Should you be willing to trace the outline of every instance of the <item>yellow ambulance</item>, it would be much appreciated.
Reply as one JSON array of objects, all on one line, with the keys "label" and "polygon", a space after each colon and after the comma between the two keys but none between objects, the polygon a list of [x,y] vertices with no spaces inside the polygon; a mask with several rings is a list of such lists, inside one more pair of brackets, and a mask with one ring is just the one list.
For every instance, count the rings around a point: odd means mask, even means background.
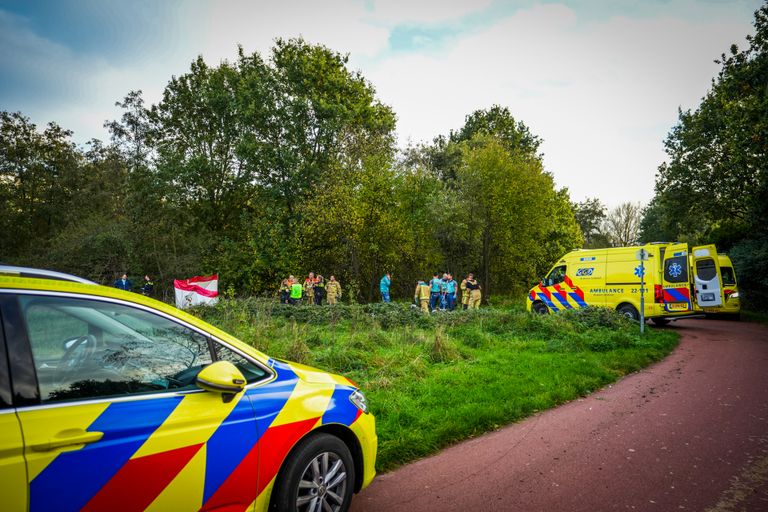
[{"label": "yellow ambulance", "polygon": [[714,245],[690,247],[685,243],[665,243],[648,243],[641,246],[572,251],[562,257],[539,284],[530,290],[527,299],[527,310],[542,313],[596,306],[612,308],[632,319],[639,320],[641,304],[641,273],[643,277],[645,317],[663,324],[670,318],[690,316],[709,310],[718,311],[725,305],[724,289],[719,256]]}]

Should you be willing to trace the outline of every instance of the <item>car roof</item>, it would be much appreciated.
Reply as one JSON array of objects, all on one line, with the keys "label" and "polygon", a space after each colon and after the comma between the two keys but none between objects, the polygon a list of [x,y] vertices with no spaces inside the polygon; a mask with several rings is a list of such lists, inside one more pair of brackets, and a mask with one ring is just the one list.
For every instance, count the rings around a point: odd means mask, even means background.
[{"label": "car roof", "polygon": [[[52,292],[81,295],[85,298],[101,298],[116,299],[147,307],[169,315],[203,330],[224,341],[235,345],[251,354],[265,364],[270,359],[267,355],[229,334],[194,316],[166,303],[135,293],[97,284],[85,279],[53,271],[43,271],[36,269],[28,269],[33,272],[3,272],[9,266],[0,266],[0,293],[11,291]],[[43,275],[42,272],[56,274],[55,277],[49,274]],[[59,276],[67,276],[73,279],[65,279]],[[12,267],[18,269],[27,267]]]},{"label": "car roof", "polygon": [[0,265],[0,275],[6,275],[22,277],[59,280],[63,281],[76,282],[86,284],[97,284],[92,281],[76,276],[69,274],[56,271],[50,270],[8,265]]}]

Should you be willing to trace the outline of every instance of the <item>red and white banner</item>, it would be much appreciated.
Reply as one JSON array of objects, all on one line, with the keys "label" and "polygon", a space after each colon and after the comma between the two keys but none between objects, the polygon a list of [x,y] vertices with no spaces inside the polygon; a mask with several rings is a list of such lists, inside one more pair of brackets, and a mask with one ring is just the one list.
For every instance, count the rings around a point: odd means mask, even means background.
[{"label": "red and white banner", "polygon": [[175,296],[177,308],[182,309],[202,304],[215,304],[218,300],[218,273],[210,276],[197,276],[183,280],[174,280]]}]

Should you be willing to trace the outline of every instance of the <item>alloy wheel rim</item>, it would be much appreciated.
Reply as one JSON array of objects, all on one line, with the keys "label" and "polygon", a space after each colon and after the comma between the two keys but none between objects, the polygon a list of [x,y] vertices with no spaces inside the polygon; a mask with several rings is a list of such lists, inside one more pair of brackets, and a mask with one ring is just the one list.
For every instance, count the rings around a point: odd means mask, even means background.
[{"label": "alloy wheel rim", "polygon": [[296,509],[302,512],[338,512],[342,507],[346,493],[347,479],[346,467],[342,459],[336,454],[332,452],[322,452],[309,462],[302,474],[298,487],[296,501]]}]

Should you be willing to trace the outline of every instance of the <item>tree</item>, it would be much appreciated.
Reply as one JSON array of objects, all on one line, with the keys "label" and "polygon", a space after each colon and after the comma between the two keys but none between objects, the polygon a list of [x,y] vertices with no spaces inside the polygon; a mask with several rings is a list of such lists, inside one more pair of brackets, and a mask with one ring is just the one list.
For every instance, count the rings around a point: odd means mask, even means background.
[{"label": "tree", "polygon": [[768,3],[755,12],[755,34],[747,36],[748,47],[742,51],[735,45],[717,61],[722,67],[696,110],[680,111],[678,122],[671,130],[665,142],[669,162],[661,165],[657,175],[655,197],[646,213],[643,232],[645,238],[658,231],[673,238],[694,243],[716,243],[721,250],[734,249],[736,271],[741,275],[740,286],[745,292],[746,300],[754,305],[768,305],[768,295],[753,273],[741,271],[760,267],[751,258],[764,253],[761,247],[768,248],[768,94],[765,89],[768,72]]},{"label": "tree", "polygon": [[612,245],[616,247],[630,246],[638,243],[642,207],[639,203],[625,202],[616,207],[609,212],[605,221],[604,229]]},{"label": "tree", "polygon": [[411,227],[407,223],[405,211],[398,202],[397,191],[402,184],[386,155],[372,156],[365,159],[358,168],[341,167],[325,175],[327,179],[320,184],[321,193],[313,194],[304,205],[305,225],[299,234],[304,252],[303,267],[315,269],[324,269],[347,282],[347,288],[358,291],[357,299],[370,300],[377,295],[378,280],[385,271],[392,271],[403,259],[411,260]]},{"label": "tree", "polygon": [[601,230],[606,220],[606,208],[598,198],[587,198],[586,200],[579,203],[572,204],[573,213],[584,237],[584,248],[595,248],[610,247],[610,242],[607,235]]},{"label": "tree", "polygon": [[475,135],[472,139],[462,144],[463,158],[456,177],[459,202],[463,207],[473,257],[486,297],[492,293],[509,293],[525,286],[550,265],[555,258],[581,244],[581,235],[570,208],[567,192],[555,190],[551,175],[543,171],[540,160],[532,155],[509,151],[504,142],[488,135]]},{"label": "tree", "polygon": [[450,134],[450,141],[455,142],[469,141],[477,135],[494,136],[509,151],[513,153],[519,153],[540,158],[538,151],[542,140],[537,136],[532,134],[527,126],[521,121],[515,120],[508,108],[495,105],[487,110],[477,110],[467,116],[463,127],[459,130]]},{"label": "tree", "polygon": [[80,194],[84,177],[80,165],[80,156],[70,138],[72,133],[51,122],[41,131],[26,117],[19,113],[0,112],[0,257],[8,261],[28,262],[38,254],[45,254],[48,238],[62,228],[65,219],[61,216]]},{"label": "tree", "polygon": [[468,142],[477,136],[486,136],[495,137],[506,150],[512,153],[526,155],[535,159],[541,160],[538,150],[542,140],[531,133],[528,127],[521,121],[515,120],[508,108],[495,105],[488,110],[479,109],[466,116],[464,125],[459,130],[451,130],[447,137],[442,135],[435,137],[432,144],[415,148],[410,148],[407,154],[407,159],[425,166],[438,176],[451,187],[455,187],[455,180],[458,167],[461,165],[462,155],[458,149],[461,142]]}]

